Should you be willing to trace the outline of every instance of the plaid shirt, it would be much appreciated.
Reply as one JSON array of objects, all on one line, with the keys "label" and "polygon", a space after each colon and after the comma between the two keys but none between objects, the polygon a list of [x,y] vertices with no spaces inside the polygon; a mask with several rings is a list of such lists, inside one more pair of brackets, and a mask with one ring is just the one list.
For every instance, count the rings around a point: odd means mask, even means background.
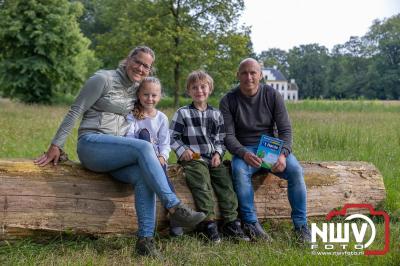
[{"label": "plaid shirt", "polygon": [[170,124],[170,134],[171,140],[170,145],[177,155],[179,159],[184,151],[188,149],[201,154],[202,159],[209,162],[216,151],[219,153],[222,160],[225,150],[224,141],[225,135],[224,122],[221,112],[217,109],[209,105],[205,111],[197,110],[193,104],[185,106],[178,109],[174,115]]}]

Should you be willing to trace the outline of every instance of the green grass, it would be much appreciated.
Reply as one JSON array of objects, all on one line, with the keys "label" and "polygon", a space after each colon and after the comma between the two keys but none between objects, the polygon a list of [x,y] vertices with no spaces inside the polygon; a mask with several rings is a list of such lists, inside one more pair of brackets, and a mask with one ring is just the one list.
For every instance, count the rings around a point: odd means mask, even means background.
[{"label": "green grass", "polygon": [[[269,224],[264,225],[271,234],[274,240],[273,244],[257,243],[233,243],[225,240],[220,245],[206,244],[201,238],[188,235],[178,239],[170,239],[166,237],[157,237],[157,247],[161,249],[165,259],[163,262],[157,259],[145,258],[134,255],[135,238],[120,237],[91,239],[82,237],[74,238],[64,238],[60,236],[47,241],[40,242],[29,239],[12,242],[3,242],[0,246],[0,258],[3,265],[130,265],[134,264],[143,265],[198,265],[333,265],[363,265],[367,264],[374,265],[397,265],[400,260],[399,237],[399,228],[392,226],[391,251],[384,256],[345,256],[313,255],[308,247],[300,246],[295,243],[290,233],[290,226],[288,222]],[[381,225],[377,226],[378,235],[382,233],[383,229]]]},{"label": "green grass", "polygon": [[[382,173],[387,191],[387,198],[381,207],[391,215],[391,251],[384,256],[334,256],[312,255],[309,248],[297,246],[291,236],[291,223],[286,221],[271,220],[263,224],[276,240],[270,245],[259,243],[246,243],[236,244],[225,241],[220,245],[216,246],[209,245],[192,236],[186,236],[182,239],[172,240],[165,237],[160,237],[159,245],[166,259],[163,263],[167,265],[272,265],[350,265],[400,265],[400,231],[399,227],[400,207],[400,103],[396,102],[385,103],[376,101],[303,101],[296,103],[289,103],[288,107],[294,130],[294,152],[300,161],[336,161],[343,160],[366,161],[373,163]],[[103,238],[93,239],[82,237],[75,238],[58,236],[52,239],[42,240],[27,239],[9,242],[0,242],[0,265],[123,265],[132,264],[159,265],[160,261],[147,258],[140,258],[133,254],[135,238]],[[49,143],[68,108],[64,106],[53,107],[32,105],[28,106],[0,99],[0,158],[35,158],[48,148]],[[64,147],[72,160],[77,160],[76,150],[76,128]],[[165,108],[164,112],[171,117],[175,109]],[[378,224],[378,232],[382,233],[384,224]],[[172,152],[170,162],[176,160]],[[217,100],[213,99],[212,105],[216,106]]]}]

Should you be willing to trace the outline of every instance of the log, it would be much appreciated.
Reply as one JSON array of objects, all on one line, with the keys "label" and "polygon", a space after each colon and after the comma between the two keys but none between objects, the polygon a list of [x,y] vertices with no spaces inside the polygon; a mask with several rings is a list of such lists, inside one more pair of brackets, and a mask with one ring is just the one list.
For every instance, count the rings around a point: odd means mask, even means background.
[{"label": "log", "polygon": [[[82,168],[80,164],[71,161],[55,166],[38,167],[30,160],[15,159],[0,159],[0,239],[10,239],[37,235],[43,233],[65,233],[98,235],[132,235],[137,229],[137,221],[135,213],[133,192],[130,185],[115,181],[109,175],[93,173]],[[375,206],[385,199],[385,190],[382,176],[374,165],[366,162],[346,162],[301,162],[305,172],[305,180],[307,187],[308,216],[324,216],[331,210],[338,207],[342,207],[345,203],[367,203]],[[287,182],[272,174],[262,173],[254,176],[255,199],[258,216],[262,222],[268,218],[290,218],[290,206],[287,199]],[[169,175],[181,200],[190,206],[194,207],[192,195],[186,185],[182,168],[178,165],[171,165],[169,169]],[[166,212],[158,202],[157,213],[158,228],[165,226],[167,220]]]}]

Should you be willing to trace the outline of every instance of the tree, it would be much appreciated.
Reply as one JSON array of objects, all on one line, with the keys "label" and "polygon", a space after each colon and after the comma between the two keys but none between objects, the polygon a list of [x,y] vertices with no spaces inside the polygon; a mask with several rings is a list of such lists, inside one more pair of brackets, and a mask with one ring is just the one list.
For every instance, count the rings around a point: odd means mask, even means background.
[{"label": "tree", "polygon": [[173,93],[175,101],[175,106],[179,106],[179,97],[182,93],[182,87],[189,72],[196,69],[203,69],[207,71],[214,77],[217,90],[225,89],[234,82],[234,74],[239,61],[250,54],[250,33],[249,29],[237,26],[237,22],[241,11],[244,7],[243,0],[160,0],[148,1],[120,0],[98,0],[98,18],[102,24],[110,26],[110,31],[98,34],[96,38],[97,42],[96,50],[98,55],[103,58],[106,66],[111,67],[115,66],[116,62],[134,46],[142,44],[146,44],[155,50],[157,74],[161,79],[168,92]]},{"label": "tree", "polygon": [[19,0],[9,1],[5,0],[0,11],[0,51],[2,59],[0,66],[0,75],[3,81],[3,96],[17,98],[26,103],[51,103],[56,93],[73,93],[78,89],[87,75],[87,72],[92,70],[87,65],[97,67],[98,63],[93,54],[88,48],[89,42],[81,33],[76,19],[82,12],[82,5],[78,3],[71,3],[66,0],[48,0],[44,1],[26,0]]},{"label": "tree", "polygon": [[373,55],[369,71],[369,84],[377,93],[377,97],[380,99],[400,99],[400,14],[398,14],[382,21],[376,20],[371,27],[370,30],[365,37],[369,42],[371,51]]},{"label": "tree", "polygon": [[80,2],[83,6],[83,14],[78,18],[78,22],[81,30],[85,37],[86,37],[91,41],[90,48],[94,48],[96,45],[96,40],[95,35],[101,33],[108,31],[109,29],[108,25],[101,24],[97,18],[97,14],[98,10],[97,9],[96,0],[69,0],[72,2]]},{"label": "tree", "polygon": [[270,66],[268,67],[276,66],[283,73],[285,77],[289,77],[289,76],[288,53],[285,51],[278,48],[271,48],[266,51],[262,51],[258,58],[263,62],[264,66]]},{"label": "tree", "polygon": [[329,92],[328,95],[339,99],[346,98],[356,98],[360,97],[369,98],[374,98],[373,92],[367,90],[367,84],[368,80],[367,76],[369,64],[368,51],[365,39],[353,36],[343,45],[336,45],[333,50],[329,65],[327,76]]},{"label": "tree", "polygon": [[327,69],[328,57],[328,50],[326,47],[315,44],[310,44],[301,46],[290,49],[288,54],[289,72],[291,78],[295,78],[297,83],[301,89],[299,92],[301,98],[320,98],[324,96],[325,85],[325,78]]}]

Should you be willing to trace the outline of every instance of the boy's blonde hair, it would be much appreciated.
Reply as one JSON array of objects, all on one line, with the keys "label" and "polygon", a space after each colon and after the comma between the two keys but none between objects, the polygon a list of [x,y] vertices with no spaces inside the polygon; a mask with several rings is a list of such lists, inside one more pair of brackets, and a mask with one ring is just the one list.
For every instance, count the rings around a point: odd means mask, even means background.
[{"label": "boy's blonde hair", "polygon": [[202,82],[206,82],[208,85],[210,89],[210,93],[212,92],[214,88],[213,81],[212,77],[204,71],[200,70],[196,70],[196,71],[191,72],[187,78],[186,85],[186,90],[188,91],[191,85],[199,81]]},{"label": "boy's blonde hair", "polygon": [[144,84],[148,83],[152,83],[157,85],[160,87],[161,91],[161,98],[163,95],[163,91],[160,80],[158,78],[154,77],[145,77],[141,82],[138,87],[136,91],[136,95],[137,99],[135,103],[135,105],[132,111],[133,116],[137,119],[140,120],[146,119],[145,118],[144,111],[139,99],[139,94],[140,90],[144,87]]}]

